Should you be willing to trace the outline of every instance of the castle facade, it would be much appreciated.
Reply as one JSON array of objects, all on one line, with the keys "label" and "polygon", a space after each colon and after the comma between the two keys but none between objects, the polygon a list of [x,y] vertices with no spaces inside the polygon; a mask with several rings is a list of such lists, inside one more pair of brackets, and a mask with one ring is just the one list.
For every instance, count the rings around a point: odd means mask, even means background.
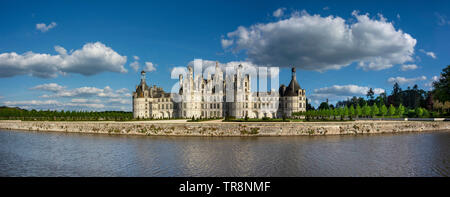
[{"label": "castle facade", "polygon": [[215,74],[211,75],[209,73],[206,79],[201,76],[194,78],[193,69],[190,65],[185,79],[183,75],[179,75],[179,84],[180,88],[178,93],[166,93],[162,88],[154,86],[149,86],[146,84],[145,71],[141,71],[141,80],[140,84],[136,86],[136,90],[133,94],[133,112],[134,118],[153,118],[157,119],[162,118],[219,118],[223,117],[250,118],[273,118],[290,117],[293,112],[306,111],[306,100],[305,89],[301,88],[296,79],[296,73],[295,68],[292,68],[292,77],[289,86],[281,85],[278,91],[258,92],[250,92],[251,80],[250,75],[242,73],[242,65],[239,65],[234,75],[224,75],[216,62]]}]

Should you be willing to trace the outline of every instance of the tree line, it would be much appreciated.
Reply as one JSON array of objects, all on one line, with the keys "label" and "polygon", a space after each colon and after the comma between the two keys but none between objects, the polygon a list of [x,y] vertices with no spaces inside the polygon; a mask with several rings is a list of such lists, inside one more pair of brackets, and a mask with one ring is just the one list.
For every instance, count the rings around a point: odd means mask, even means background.
[{"label": "tree line", "polygon": [[375,93],[371,87],[366,94],[367,99],[355,96],[349,99],[342,101],[338,101],[335,106],[334,106],[327,101],[320,104],[317,110],[307,102],[307,112],[301,112],[293,113],[294,117],[300,115],[315,119],[327,119],[331,117],[335,118],[338,117],[351,119],[355,117],[440,117],[450,117],[449,108],[436,108],[435,102],[447,104],[450,103],[450,65],[444,68],[438,81],[433,82],[433,90],[427,91],[420,89],[417,84],[404,90],[402,90],[398,83],[394,84],[390,95],[388,95],[384,92],[375,97]]},{"label": "tree line", "polygon": [[291,115],[296,116],[304,116],[306,120],[335,120],[339,119],[342,120],[347,119],[351,120],[354,118],[378,118],[382,117],[393,118],[401,118],[405,117],[414,118],[421,118],[436,117],[438,114],[434,112],[431,112],[424,108],[419,107],[414,109],[409,109],[401,104],[397,107],[391,104],[388,108],[385,104],[379,106],[375,104],[370,106],[367,104],[361,107],[358,103],[355,108],[353,105],[341,107],[321,109],[315,110],[310,110],[302,112],[295,112]]},{"label": "tree line", "polygon": [[42,110],[29,110],[18,108],[4,107],[0,107],[0,119],[5,120],[29,120],[52,121],[94,121],[109,120],[120,121],[133,120],[133,112],[115,111],[104,111],[100,112],[88,111],[70,111]]}]

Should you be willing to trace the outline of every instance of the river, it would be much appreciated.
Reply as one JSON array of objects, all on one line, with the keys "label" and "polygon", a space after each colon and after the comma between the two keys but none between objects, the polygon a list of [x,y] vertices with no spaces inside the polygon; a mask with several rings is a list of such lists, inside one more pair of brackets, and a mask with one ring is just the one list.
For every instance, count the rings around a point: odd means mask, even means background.
[{"label": "river", "polygon": [[259,137],[183,137],[110,135],[0,130],[0,176],[327,176],[450,176],[450,132],[419,132],[395,134],[384,134],[321,136]]}]

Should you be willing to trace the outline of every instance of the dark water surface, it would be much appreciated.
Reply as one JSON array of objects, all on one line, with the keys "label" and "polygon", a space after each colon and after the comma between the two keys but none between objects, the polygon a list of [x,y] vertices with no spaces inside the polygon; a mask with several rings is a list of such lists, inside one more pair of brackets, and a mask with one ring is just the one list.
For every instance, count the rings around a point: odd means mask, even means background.
[{"label": "dark water surface", "polygon": [[117,136],[48,132],[29,132],[0,130],[0,176],[450,176],[450,132],[441,132],[340,136],[253,137],[179,137]]}]

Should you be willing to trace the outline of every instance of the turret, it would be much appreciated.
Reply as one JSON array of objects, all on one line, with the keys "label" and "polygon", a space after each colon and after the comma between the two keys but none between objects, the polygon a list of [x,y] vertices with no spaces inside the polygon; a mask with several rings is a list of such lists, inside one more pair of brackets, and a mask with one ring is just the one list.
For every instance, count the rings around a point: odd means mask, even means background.
[{"label": "turret", "polygon": [[143,70],[141,72],[141,83],[143,87],[141,88],[145,89],[145,85],[146,83],[145,82],[146,78],[145,74],[147,73]]},{"label": "turret", "polygon": [[298,96],[298,92],[301,88],[298,83],[296,79],[296,70],[294,66],[292,69],[292,78],[290,83],[286,89],[285,93],[284,91],[284,96]]},{"label": "turret", "polygon": [[296,80],[296,68],[294,67],[292,67],[292,78],[291,76],[292,80]]}]

